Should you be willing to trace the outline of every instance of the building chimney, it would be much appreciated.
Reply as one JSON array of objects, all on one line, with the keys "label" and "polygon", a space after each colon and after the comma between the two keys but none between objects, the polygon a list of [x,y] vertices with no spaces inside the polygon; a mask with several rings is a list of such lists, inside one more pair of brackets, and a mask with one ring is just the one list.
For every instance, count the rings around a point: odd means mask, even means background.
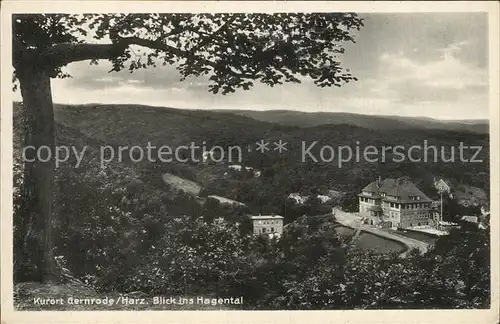
[{"label": "building chimney", "polygon": [[377,188],[380,188],[381,186],[381,181],[382,183],[381,176],[378,176],[376,183]]}]

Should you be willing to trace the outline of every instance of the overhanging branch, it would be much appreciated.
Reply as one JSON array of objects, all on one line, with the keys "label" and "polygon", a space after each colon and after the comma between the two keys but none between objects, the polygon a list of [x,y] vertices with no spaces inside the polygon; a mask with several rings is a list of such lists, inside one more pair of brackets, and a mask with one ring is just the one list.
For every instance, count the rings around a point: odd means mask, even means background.
[{"label": "overhanging branch", "polygon": [[94,59],[110,59],[121,55],[128,45],[118,43],[116,44],[84,44],[78,43],[74,44],[60,43],[62,44],[57,44],[42,52],[42,57],[46,58],[48,61],[53,62],[58,66],[62,66],[72,62]]},{"label": "overhanging branch", "polygon": [[[41,55],[45,62],[54,66],[63,66],[72,62],[87,60],[112,59],[120,56],[124,53],[125,49],[131,45],[135,45],[158,50],[174,55],[179,59],[186,59],[196,61],[216,69],[220,68],[218,63],[207,59],[191,51],[186,51],[167,44],[160,40],[151,40],[132,36],[130,37],[119,37],[114,44],[98,44],[76,43],[65,43],[57,44],[43,51]],[[241,72],[236,72],[228,68],[227,72],[241,78],[254,78],[253,74]]]},{"label": "overhanging branch", "polygon": [[[179,58],[183,58],[192,60],[200,62],[215,69],[219,67],[217,63],[198,55],[191,51],[184,51],[158,40],[156,41],[146,39],[137,37],[125,37],[120,39],[119,44],[135,45],[160,50],[169,53],[173,54]],[[244,73],[239,73],[232,71],[228,69],[228,72],[238,77],[249,78],[253,78],[253,75]]]}]

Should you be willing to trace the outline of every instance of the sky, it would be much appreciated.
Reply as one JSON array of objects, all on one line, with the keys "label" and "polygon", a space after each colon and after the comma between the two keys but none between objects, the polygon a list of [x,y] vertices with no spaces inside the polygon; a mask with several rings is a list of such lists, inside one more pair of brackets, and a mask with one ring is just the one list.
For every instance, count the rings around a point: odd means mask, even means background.
[{"label": "sky", "polygon": [[108,73],[111,67],[109,61],[101,61],[97,66],[84,62],[71,63],[65,70],[74,77],[67,79],[52,79],[53,100],[57,103],[80,104],[91,103],[139,104],[192,109],[242,109],[265,110],[284,109],[311,112],[344,112],[368,114],[430,117],[440,119],[488,119],[488,14],[478,13],[376,13],[378,14],[359,14],[364,20],[364,26],[356,35],[356,44],[346,44],[346,51],[341,60],[344,67],[349,69],[360,80],[340,87],[318,88],[311,81],[300,84],[287,84],[272,88],[259,84],[248,91],[241,91],[225,96],[208,92],[207,80],[202,78],[181,81],[178,72],[171,66],[144,69],[130,73],[126,71]]}]

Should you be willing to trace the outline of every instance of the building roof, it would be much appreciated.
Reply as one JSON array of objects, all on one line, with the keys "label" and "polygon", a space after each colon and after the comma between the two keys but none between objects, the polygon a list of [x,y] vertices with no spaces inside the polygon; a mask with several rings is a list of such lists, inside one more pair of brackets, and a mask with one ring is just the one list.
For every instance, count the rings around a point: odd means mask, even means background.
[{"label": "building roof", "polygon": [[[396,201],[401,203],[418,202],[431,202],[432,200],[428,197],[420,190],[414,185],[408,177],[403,177],[396,179],[386,178],[388,179],[374,181],[362,189],[365,191],[370,192],[377,196],[384,197],[384,195],[397,197]],[[417,200],[412,199],[412,197],[419,197],[419,199]]]},{"label": "building roof", "polygon": [[257,216],[251,216],[249,217],[253,220],[266,219],[281,219],[285,218],[279,215],[259,215]]}]

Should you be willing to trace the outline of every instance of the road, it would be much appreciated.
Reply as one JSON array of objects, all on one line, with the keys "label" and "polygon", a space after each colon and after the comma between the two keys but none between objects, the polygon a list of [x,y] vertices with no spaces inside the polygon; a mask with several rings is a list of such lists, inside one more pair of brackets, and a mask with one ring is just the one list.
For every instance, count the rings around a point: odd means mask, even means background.
[{"label": "road", "polygon": [[335,217],[337,222],[344,226],[352,228],[356,230],[356,234],[352,238],[356,239],[361,231],[363,231],[389,239],[399,242],[407,246],[409,248],[400,255],[404,258],[410,250],[414,249],[418,249],[422,255],[429,250],[429,244],[424,242],[403,236],[392,233],[387,232],[379,228],[373,226],[367,225],[362,223],[362,217],[354,213],[349,213],[342,211],[338,209],[333,209],[332,213]]}]

